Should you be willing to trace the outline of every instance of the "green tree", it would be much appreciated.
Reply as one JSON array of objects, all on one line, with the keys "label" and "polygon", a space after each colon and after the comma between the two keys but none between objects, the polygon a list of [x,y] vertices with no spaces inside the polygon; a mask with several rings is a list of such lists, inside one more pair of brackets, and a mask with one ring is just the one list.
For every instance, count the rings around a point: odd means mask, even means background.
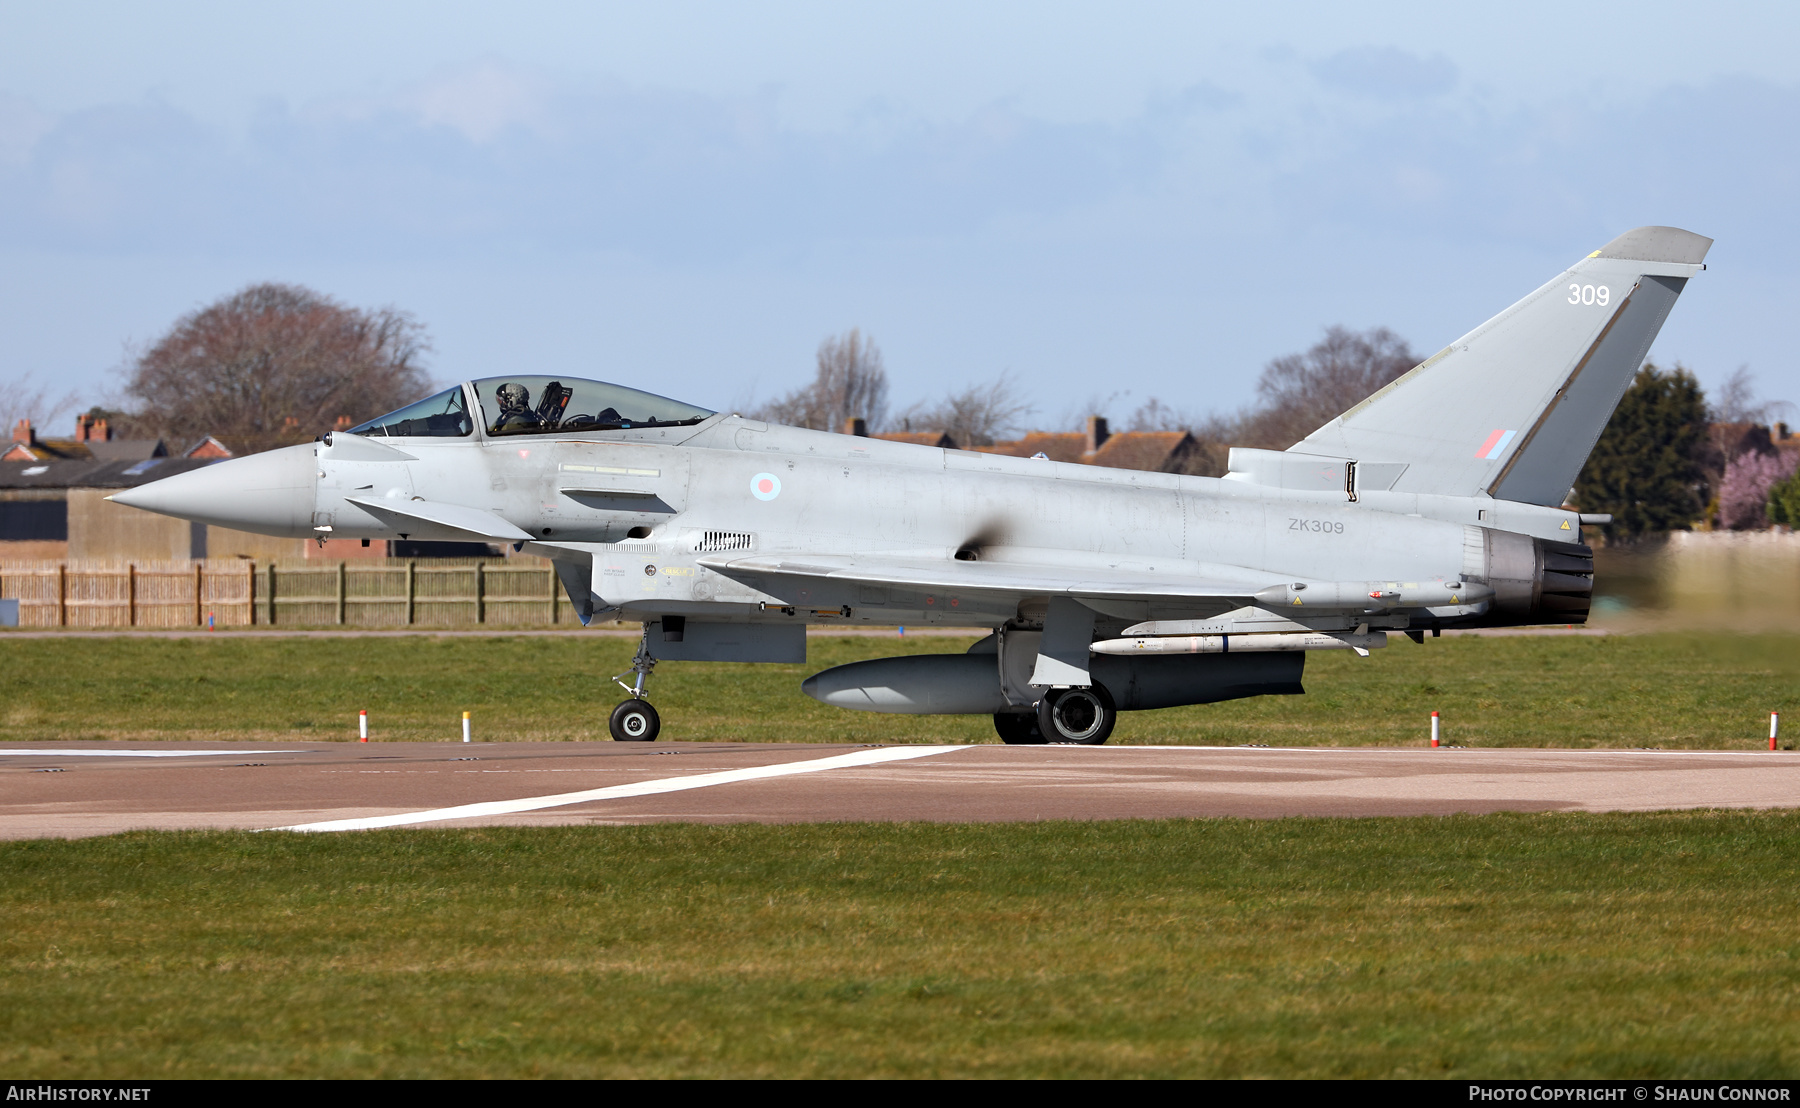
[{"label": "green tree", "polygon": [[1702,512],[1704,480],[1697,458],[1707,420],[1705,397],[1694,375],[1679,366],[1665,372],[1647,361],[1628,388],[1578,478],[1575,494],[1583,512],[1612,514],[1614,521],[1606,530],[1608,538],[1632,539],[1645,534],[1685,528]]},{"label": "green tree", "polygon": [[1774,484],[1769,490],[1766,513],[1771,522],[1794,529],[1800,529],[1800,470]]}]

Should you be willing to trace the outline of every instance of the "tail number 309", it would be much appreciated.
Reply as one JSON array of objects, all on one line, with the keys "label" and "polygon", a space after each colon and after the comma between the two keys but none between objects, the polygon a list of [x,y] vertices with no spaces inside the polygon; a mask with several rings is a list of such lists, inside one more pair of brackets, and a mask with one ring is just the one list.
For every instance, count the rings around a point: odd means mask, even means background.
[{"label": "tail number 309", "polygon": [[1573,284],[1569,285],[1569,298],[1567,302],[1572,305],[1607,306],[1610,298],[1610,289],[1606,286]]}]

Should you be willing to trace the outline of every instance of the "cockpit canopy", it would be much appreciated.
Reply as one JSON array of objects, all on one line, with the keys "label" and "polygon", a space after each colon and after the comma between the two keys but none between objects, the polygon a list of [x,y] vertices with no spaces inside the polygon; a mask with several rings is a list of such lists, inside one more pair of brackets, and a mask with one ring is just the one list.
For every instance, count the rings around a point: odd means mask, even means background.
[{"label": "cockpit canopy", "polygon": [[453,437],[470,435],[474,427],[466,408],[463,387],[455,387],[351,428],[348,433],[367,436],[402,437]]},{"label": "cockpit canopy", "polygon": [[474,382],[488,434],[497,436],[694,425],[712,416],[713,412],[653,394],[613,384],[575,378],[521,375],[481,379]]},{"label": "cockpit canopy", "polygon": [[[482,379],[472,382],[489,436],[541,434],[694,425],[712,416],[713,412],[656,395],[613,384],[569,377],[517,375]],[[352,434],[386,437],[457,437],[470,435],[474,428],[462,386],[457,386],[349,429]]]}]

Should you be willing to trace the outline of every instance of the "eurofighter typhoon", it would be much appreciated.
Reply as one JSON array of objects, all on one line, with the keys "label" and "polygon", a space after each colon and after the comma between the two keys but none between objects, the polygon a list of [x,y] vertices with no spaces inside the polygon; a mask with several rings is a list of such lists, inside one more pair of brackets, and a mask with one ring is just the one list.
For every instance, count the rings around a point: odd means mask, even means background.
[{"label": "eurofighter typhoon", "polygon": [[896,657],[838,666],[805,679],[803,692],[829,705],[872,712],[990,714],[1005,743],[1105,743],[1120,713],[1301,691],[1306,651],[1343,648],[1365,655],[1398,631],[1418,641],[1445,628],[1584,622],[1592,588],[1592,550],[1580,542],[1580,524],[1606,521],[1564,508],[1574,480],[1688,279],[1701,270],[1712,240],[1677,228],[1643,227],[1624,234],[1286,450],[1232,449],[1224,479],[1111,469],[914,445],[766,424],[609,382],[517,373],[466,382],[392,413],[309,443],[235,459],[113,495],[119,503],[204,523],[282,536],[500,542],[551,559],[580,617],[643,621],[643,637],[609,729],[616,740],[653,741],[661,725],[645,684],[658,660],[803,663],[808,625],[931,625],[989,630],[967,653]]}]

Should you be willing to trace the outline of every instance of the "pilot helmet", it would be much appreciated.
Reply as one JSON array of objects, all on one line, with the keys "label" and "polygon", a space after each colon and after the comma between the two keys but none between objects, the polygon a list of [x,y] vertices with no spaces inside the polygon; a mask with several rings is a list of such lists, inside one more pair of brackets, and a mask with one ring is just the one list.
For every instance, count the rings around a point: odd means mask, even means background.
[{"label": "pilot helmet", "polygon": [[496,389],[496,397],[503,410],[511,410],[527,407],[529,403],[529,393],[524,385],[514,382],[507,382]]}]

